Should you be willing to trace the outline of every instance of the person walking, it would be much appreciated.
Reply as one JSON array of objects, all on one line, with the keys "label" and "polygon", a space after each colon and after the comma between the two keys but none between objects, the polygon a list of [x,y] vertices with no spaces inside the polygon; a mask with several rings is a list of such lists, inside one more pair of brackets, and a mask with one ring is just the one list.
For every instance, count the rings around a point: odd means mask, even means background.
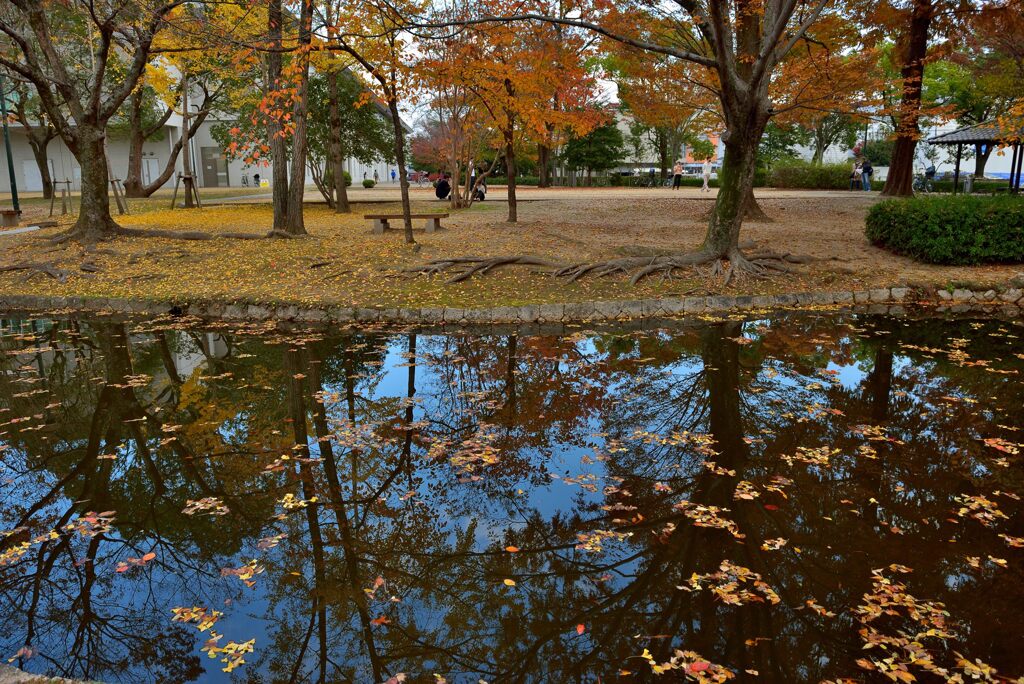
[{"label": "person walking", "polygon": [[866,158],[862,163],[861,167],[862,189],[867,192],[871,192],[871,177],[873,174],[873,168],[870,162]]},{"label": "person walking", "polygon": [[703,185],[701,189],[702,192],[710,192],[711,189],[709,184],[712,172],[712,163],[710,158],[707,158],[704,162],[702,170],[703,176]]},{"label": "person walking", "polygon": [[397,170],[393,169],[391,171],[391,178],[393,183],[395,182],[396,178],[396,171]]},{"label": "person walking", "polygon": [[373,173],[373,179],[375,183],[375,184],[379,182],[379,175],[377,170],[375,169]]},{"label": "person walking", "polygon": [[678,190],[681,186],[683,170],[683,166],[681,160],[677,160],[673,168],[673,184],[672,186],[673,190]]}]

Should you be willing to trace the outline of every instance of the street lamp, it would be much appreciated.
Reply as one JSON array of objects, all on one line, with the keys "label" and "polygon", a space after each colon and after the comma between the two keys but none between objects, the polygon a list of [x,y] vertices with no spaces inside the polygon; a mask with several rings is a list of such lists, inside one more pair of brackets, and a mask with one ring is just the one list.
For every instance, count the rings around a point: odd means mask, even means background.
[{"label": "street lamp", "polygon": [[9,135],[7,105],[6,82],[5,75],[0,71],[0,116],[2,116],[2,128],[8,168],[10,189],[12,197],[12,203],[14,211],[20,214],[20,206],[14,169],[14,165]]}]

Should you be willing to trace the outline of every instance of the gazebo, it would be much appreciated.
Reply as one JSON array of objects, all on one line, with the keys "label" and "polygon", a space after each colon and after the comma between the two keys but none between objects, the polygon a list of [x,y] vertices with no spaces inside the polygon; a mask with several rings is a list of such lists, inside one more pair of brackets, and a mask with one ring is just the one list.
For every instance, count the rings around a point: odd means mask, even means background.
[{"label": "gazebo", "polygon": [[928,144],[945,145],[957,145],[953,194],[958,191],[960,172],[960,164],[964,145],[982,144],[996,146],[1012,146],[1012,155],[1010,168],[1009,191],[1016,194],[1021,186],[1022,163],[1024,165],[1024,129],[1013,131],[1000,126],[998,122],[991,121],[965,127],[927,139]]}]

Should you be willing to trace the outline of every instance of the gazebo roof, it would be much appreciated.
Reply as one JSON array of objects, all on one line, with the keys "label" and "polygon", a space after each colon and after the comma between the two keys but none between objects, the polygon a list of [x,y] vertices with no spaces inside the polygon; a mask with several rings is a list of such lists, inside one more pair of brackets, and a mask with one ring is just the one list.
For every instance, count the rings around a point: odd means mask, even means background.
[{"label": "gazebo roof", "polygon": [[1024,129],[1013,130],[1004,128],[995,121],[990,121],[965,127],[929,138],[927,142],[931,144],[947,145],[985,143],[996,144],[1006,144],[1019,141],[1024,135]]}]

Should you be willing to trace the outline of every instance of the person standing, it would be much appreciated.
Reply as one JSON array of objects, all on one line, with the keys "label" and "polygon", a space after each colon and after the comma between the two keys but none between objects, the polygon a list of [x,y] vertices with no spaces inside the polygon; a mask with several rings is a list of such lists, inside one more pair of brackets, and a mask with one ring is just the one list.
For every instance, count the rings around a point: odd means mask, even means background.
[{"label": "person standing", "polygon": [[861,167],[862,189],[867,192],[871,192],[871,177],[873,174],[873,168],[869,160],[865,159],[862,164]]},{"label": "person standing", "polygon": [[672,187],[674,191],[681,187],[683,168],[681,160],[677,160],[673,168],[673,183]]},{"label": "person standing", "polygon": [[397,170],[393,169],[391,171],[391,178],[393,183],[395,182],[396,178],[396,171]]},{"label": "person standing", "polygon": [[710,158],[707,158],[704,162],[702,170],[703,176],[703,185],[701,191],[704,192],[710,192],[711,189],[709,184],[712,172],[712,163]]},{"label": "person standing", "polygon": [[850,177],[850,190],[852,191],[855,189],[858,182],[861,178],[861,162],[857,159],[855,159],[851,172]]}]

